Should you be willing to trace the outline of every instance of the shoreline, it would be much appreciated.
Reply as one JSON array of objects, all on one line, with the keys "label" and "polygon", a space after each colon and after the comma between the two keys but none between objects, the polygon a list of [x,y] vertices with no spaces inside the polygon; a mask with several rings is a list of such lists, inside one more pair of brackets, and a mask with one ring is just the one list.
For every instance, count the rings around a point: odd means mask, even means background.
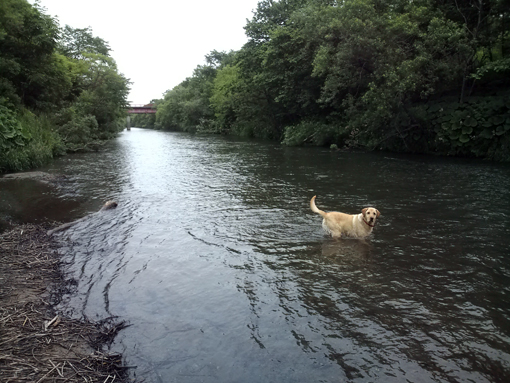
[{"label": "shoreline", "polygon": [[119,331],[127,327],[126,323],[114,317],[98,321],[78,320],[64,317],[57,313],[55,307],[69,290],[70,283],[63,274],[60,259],[57,253],[58,243],[52,237],[47,235],[47,231],[53,227],[49,225],[22,224],[0,233],[0,382],[46,382],[50,381],[83,382],[133,382],[128,373],[129,367],[123,365],[122,354],[109,352],[110,347]]}]

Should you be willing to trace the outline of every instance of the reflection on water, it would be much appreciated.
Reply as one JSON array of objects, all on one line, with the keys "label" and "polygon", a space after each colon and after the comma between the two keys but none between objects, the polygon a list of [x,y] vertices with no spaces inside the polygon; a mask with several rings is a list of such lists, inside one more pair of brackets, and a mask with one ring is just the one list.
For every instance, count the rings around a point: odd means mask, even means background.
[{"label": "reflection on water", "polygon": [[[115,348],[125,354],[127,364],[139,367],[132,373],[151,382],[493,382],[510,380],[510,241],[509,166],[474,161],[335,152],[313,148],[285,148],[275,144],[205,136],[194,136],[134,129],[121,135],[104,153],[68,157],[55,162],[47,171],[66,174],[70,182],[58,188],[59,198],[79,205],[73,211],[96,212],[104,201],[115,197],[120,207],[88,218],[60,236],[64,245],[62,253],[77,287],[60,308],[74,315],[100,318],[116,314],[132,324],[119,335]],[[309,211],[309,198],[317,194],[324,209],[355,213],[370,204],[382,211],[372,237],[366,240],[336,240],[323,236],[320,217]]]}]

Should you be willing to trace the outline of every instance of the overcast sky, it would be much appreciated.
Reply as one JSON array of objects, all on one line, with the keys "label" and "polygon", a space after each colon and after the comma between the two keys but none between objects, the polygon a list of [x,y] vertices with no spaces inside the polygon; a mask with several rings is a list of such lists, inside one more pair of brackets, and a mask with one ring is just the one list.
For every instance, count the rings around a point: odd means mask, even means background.
[{"label": "overcast sky", "polygon": [[[112,50],[111,54],[118,66],[119,71],[132,81],[129,101],[138,104],[148,103],[152,99],[161,97],[166,90],[171,89],[190,76],[197,65],[205,64],[204,56],[213,50],[224,51],[240,49],[247,40],[243,28],[246,24],[246,19],[251,19],[259,0],[141,0],[137,1],[117,0],[39,0],[40,5],[46,8],[46,14],[57,17],[61,26],[69,25],[74,28],[85,28],[90,26],[94,35],[108,42]],[[36,0],[28,0],[33,4]]]}]

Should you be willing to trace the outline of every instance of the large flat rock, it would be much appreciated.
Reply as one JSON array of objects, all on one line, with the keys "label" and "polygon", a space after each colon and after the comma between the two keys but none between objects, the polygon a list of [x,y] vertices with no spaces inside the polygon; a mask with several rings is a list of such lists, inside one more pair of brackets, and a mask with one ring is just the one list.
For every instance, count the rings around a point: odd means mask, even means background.
[{"label": "large flat rock", "polygon": [[26,172],[14,173],[6,174],[1,178],[6,179],[31,179],[43,181],[52,181],[56,179],[56,176],[51,174],[39,171],[34,171],[32,172]]}]

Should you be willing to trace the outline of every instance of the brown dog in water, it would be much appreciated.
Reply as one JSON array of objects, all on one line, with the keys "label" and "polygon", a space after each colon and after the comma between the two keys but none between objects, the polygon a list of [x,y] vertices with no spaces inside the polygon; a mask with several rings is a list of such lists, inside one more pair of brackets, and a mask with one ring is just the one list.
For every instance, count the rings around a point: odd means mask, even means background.
[{"label": "brown dog in water", "polygon": [[377,219],[381,215],[378,210],[372,207],[364,208],[361,214],[353,215],[337,212],[325,212],[317,208],[315,204],[316,195],[310,200],[310,206],[312,211],[319,214],[323,217],[323,221],[322,225],[325,231],[332,235],[334,237],[340,237],[343,235],[356,238],[364,238],[371,234],[372,231]]}]

